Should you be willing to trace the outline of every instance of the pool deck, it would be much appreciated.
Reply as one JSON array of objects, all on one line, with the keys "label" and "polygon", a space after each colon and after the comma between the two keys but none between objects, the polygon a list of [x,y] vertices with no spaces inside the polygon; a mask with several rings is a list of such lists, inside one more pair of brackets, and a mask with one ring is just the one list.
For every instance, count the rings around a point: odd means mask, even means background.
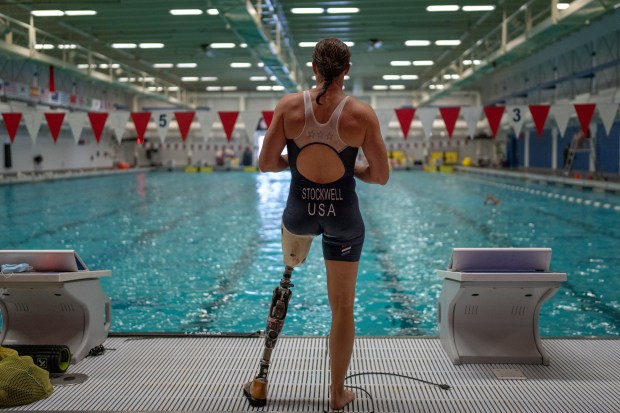
[{"label": "pool deck", "polygon": [[[271,367],[269,403],[263,408],[251,408],[243,397],[241,387],[257,371],[263,339],[258,337],[178,336],[122,336],[110,336],[104,343],[106,350],[102,355],[88,357],[68,369],[66,382],[70,383],[71,375],[84,374],[89,377],[81,384],[55,386],[53,394],[47,399],[4,411],[171,412],[191,411],[210,412],[244,412],[248,411],[283,412],[328,412],[328,371],[327,342],[325,337],[282,337],[274,354]],[[618,413],[620,409],[620,339],[596,339],[548,338],[543,343],[550,356],[551,365],[466,364],[453,366],[437,338],[387,337],[357,337],[349,373],[393,373],[451,386],[449,390],[407,378],[380,374],[368,374],[354,377],[348,381],[354,388],[357,399],[343,410],[351,412],[409,412],[492,413],[499,412],[582,413]],[[518,369],[526,378],[503,380],[497,379],[493,369]]]}]

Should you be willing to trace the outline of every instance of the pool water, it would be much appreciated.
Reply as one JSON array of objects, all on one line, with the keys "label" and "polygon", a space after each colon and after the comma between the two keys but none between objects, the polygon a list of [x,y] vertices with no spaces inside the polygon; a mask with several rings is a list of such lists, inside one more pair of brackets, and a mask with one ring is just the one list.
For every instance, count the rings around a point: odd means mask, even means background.
[{"label": "pool water", "polygon": [[[113,302],[113,332],[170,332],[251,333],[263,328],[273,288],[278,285],[283,269],[280,245],[280,217],[287,197],[290,174],[261,174],[237,172],[198,174],[163,172],[145,172],[0,187],[0,249],[75,249],[91,269],[111,269],[112,277],[102,278],[102,286]],[[355,317],[357,334],[369,336],[390,335],[437,336],[437,304],[442,282],[434,271],[446,268],[453,247],[552,247],[552,270],[568,273],[568,280],[540,311],[540,332],[546,336],[620,336],[620,225],[620,196],[519,180],[480,177],[468,174],[434,174],[406,171],[393,173],[386,187],[358,183],[358,192],[366,227],[366,241],[360,266]],[[283,335],[323,335],[329,332],[330,314],[327,299],[320,239],[315,239],[307,262],[293,272],[294,289]],[[482,205],[488,193],[501,200],[499,205]]]}]

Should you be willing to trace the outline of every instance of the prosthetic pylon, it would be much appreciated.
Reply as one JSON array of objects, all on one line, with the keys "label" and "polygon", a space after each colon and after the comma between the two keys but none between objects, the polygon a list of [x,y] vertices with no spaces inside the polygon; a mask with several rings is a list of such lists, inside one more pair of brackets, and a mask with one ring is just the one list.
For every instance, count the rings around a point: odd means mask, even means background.
[{"label": "prosthetic pylon", "polygon": [[291,233],[282,226],[282,243],[285,269],[279,286],[274,289],[267,321],[263,354],[260,362],[259,373],[253,380],[244,384],[243,388],[244,394],[251,406],[258,407],[265,406],[267,399],[267,388],[268,382],[267,378],[272,354],[282,329],[288,308],[288,304],[292,294],[291,288],[294,286],[291,281],[292,274],[294,267],[304,262],[307,256],[313,236],[298,236]]}]

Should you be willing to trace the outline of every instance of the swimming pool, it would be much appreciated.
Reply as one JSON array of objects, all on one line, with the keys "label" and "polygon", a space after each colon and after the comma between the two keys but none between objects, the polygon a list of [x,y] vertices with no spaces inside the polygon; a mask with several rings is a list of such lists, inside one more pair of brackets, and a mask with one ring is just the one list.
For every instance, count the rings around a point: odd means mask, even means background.
[{"label": "swimming pool", "polygon": [[[159,171],[27,184],[0,186],[0,249],[76,249],[91,269],[112,269],[112,277],[102,279],[102,286],[113,302],[113,332],[224,332],[251,333],[263,328],[272,290],[278,283],[283,269],[280,248],[280,217],[288,193],[289,173],[263,174],[236,172],[200,174]],[[542,336],[620,336],[620,254],[620,196],[511,179],[489,178],[466,174],[438,174],[404,171],[393,173],[387,187],[358,184],[358,191],[367,231],[358,284],[355,324],[359,335],[437,335],[437,301],[442,285],[434,270],[446,267],[453,247],[552,247],[552,270],[568,273],[568,279],[555,296],[542,307],[540,321]],[[330,319],[319,239],[313,243],[308,261],[293,274],[293,295],[283,335],[327,335]],[[502,200],[498,206],[482,205],[488,193]]]}]

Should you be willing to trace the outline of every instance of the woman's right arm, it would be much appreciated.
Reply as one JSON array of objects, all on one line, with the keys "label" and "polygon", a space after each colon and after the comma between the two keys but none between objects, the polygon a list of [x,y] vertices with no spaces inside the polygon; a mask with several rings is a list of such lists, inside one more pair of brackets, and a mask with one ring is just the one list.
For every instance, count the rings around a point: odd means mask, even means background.
[{"label": "woman's right arm", "polygon": [[286,144],[286,139],[284,131],[284,115],[288,97],[284,97],[278,104],[275,109],[272,121],[266,133],[263,143],[258,162],[260,171],[265,172],[279,172],[289,167],[287,157],[282,156],[282,152]]}]

